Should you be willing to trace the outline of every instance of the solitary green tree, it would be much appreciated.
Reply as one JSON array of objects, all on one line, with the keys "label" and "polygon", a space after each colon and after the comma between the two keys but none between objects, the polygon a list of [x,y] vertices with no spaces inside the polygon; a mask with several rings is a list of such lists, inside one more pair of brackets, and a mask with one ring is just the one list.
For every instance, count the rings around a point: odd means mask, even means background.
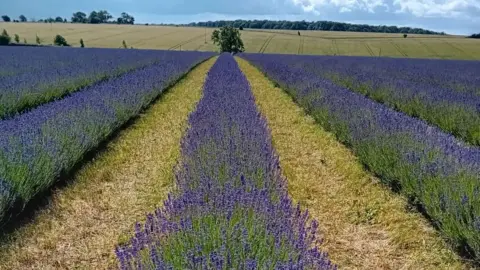
[{"label": "solitary green tree", "polygon": [[244,46],[239,30],[231,26],[225,26],[217,30],[213,31],[211,38],[214,44],[218,45],[221,52],[231,52],[236,53],[245,51]]},{"label": "solitary green tree", "polygon": [[80,47],[83,48],[85,47],[83,39],[80,39]]},{"label": "solitary green tree", "polygon": [[407,38],[408,35],[407,34],[403,34],[403,37],[406,38]]}]

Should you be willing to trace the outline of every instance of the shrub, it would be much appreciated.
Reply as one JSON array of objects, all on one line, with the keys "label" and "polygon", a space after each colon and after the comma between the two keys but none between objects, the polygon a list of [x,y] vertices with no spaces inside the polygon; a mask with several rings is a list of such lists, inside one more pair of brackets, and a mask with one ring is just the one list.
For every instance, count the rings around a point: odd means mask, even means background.
[{"label": "shrub", "polygon": [[36,35],[36,42],[39,46],[42,42],[42,41],[38,35]]},{"label": "shrub", "polygon": [[122,43],[123,48],[127,49],[128,47],[125,40],[123,40]]},{"label": "shrub", "polygon": [[0,45],[9,45],[11,41],[11,37],[10,37],[5,29],[4,29],[1,35],[0,36]]},{"label": "shrub", "polygon": [[20,43],[20,38],[18,34],[15,34],[14,37],[14,39],[16,43]]},{"label": "shrub", "polygon": [[80,39],[80,47],[83,48],[85,47],[83,39]]},{"label": "shrub", "polygon": [[67,42],[65,38],[64,37],[60,35],[56,35],[54,39],[54,44],[58,46],[70,46]]},{"label": "shrub", "polygon": [[407,34],[403,34],[403,37],[406,38],[407,38],[408,35]]},{"label": "shrub", "polygon": [[244,30],[243,26],[241,26],[240,25],[239,30]]},{"label": "shrub", "polygon": [[27,44],[27,41],[25,37],[24,40],[24,44]]}]

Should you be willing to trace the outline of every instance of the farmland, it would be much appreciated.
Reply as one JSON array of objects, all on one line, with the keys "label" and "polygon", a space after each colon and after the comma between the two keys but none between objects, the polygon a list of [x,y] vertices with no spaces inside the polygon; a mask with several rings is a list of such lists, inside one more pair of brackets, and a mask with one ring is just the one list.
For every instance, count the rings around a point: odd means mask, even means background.
[{"label": "farmland", "polygon": [[[218,54],[208,38],[212,29],[174,27],[15,23],[0,26],[27,38],[62,35],[74,45],[82,38],[88,48],[30,47],[0,47],[0,146],[0,214],[2,230],[0,241],[0,269],[337,269],[466,269],[480,264],[480,93],[479,82],[480,63],[475,41],[453,36],[399,36],[390,34],[314,32],[243,30],[246,54]],[[136,49],[119,49],[123,40]],[[411,59],[426,57],[439,59]]]},{"label": "farmland", "polygon": [[[362,33],[311,31],[303,31],[301,36],[297,36],[297,31],[281,30],[251,30],[245,29],[242,33],[242,38],[245,44],[246,52],[255,53],[278,53],[295,54],[373,56],[381,56],[415,58],[464,59],[480,59],[479,41],[458,36],[417,35],[413,34],[406,39],[400,34]],[[140,49],[189,50],[214,51],[215,47],[209,38],[214,28],[204,28],[136,25],[132,26],[106,25],[60,24],[32,23],[0,23],[0,29],[5,29],[11,34],[18,34],[22,39],[26,38],[29,43],[35,43],[36,35],[43,39],[43,44],[51,44],[55,35],[60,34],[66,38],[68,42],[74,46],[79,46],[79,40],[83,39],[87,47],[116,48],[122,47],[122,41],[125,40],[128,46]]]}]

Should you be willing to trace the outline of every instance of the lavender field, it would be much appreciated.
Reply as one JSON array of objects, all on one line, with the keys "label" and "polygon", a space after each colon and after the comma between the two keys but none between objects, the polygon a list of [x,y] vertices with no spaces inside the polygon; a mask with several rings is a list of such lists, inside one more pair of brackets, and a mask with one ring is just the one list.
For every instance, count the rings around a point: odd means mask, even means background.
[{"label": "lavender field", "polygon": [[[335,79],[344,76],[382,81],[382,77],[362,74],[363,69],[348,73],[348,61],[359,60],[306,57],[297,57],[287,56],[283,58],[276,55],[244,54],[243,57],[256,65],[272,80],[277,83],[289,93],[299,105],[315,118],[318,123],[335,134],[340,141],[351,147],[365,166],[380,177],[383,182],[389,185],[396,191],[400,191],[431,218],[433,223],[458,248],[475,257],[480,255],[480,155],[480,147],[470,146],[446,132],[419,119],[394,110],[354,91],[349,90],[335,80],[329,80],[328,75],[322,76],[321,72],[347,72],[336,74]],[[432,108],[438,104],[440,110],[456,106],[467,111],[469,106],[477,106],[470,110],[471,117],[480,117],[478,99],[475,95],[476,83],[477,78],[471,73],[471,80],[463,79],[465,92],[438,88],[422,88],[426,83],[411,74],[411,81],[415,81],[424,92],[420,95],[425,98],[416,100],[421,109],[423,100],[430,100]],[[419,92],[406,86],[384,95],[386,100],[395,99],[395,95],[401,96],[406,103],[409,97]],[[479,62],[460,62],[459,66],[470,65],[478,69]],[[399,62],[400,75],[402,65],[412,65],[415,63],[402,63],[406,60],[383,60]],[[452,101],[461,94],[470,94],[469,98],[457,99],[457,105]],[[383,61],[364,58],[363,64],[369,67],[369,61],[374,62]],[[462,123],[471,124],[477,131],[480,126],[471,123],[467,117]],[[446,79],[452,86],[455,82],[451,77]],[[341,60],[345,61],[345,67],[339,68]],[[429,64],[429,60],[425,60],[423,64]],[[443,68],[439,63],[437,68]],[[426,113],[436,113],[427,110]]]},{"label": "lavender field", "polygon": [[[187,269],[398,269],[411,267],[421,269],[462,269],[480,261],[480,62],[442,60],[252,54],[219,54],[204,52],[36,47],[7,47],[0,51],[0,97],[0,225],[15,228],[0,240],[0,268]],[[305,123],[290,142],[281,140],[281,133],[289,133],[279,123],[295,113],[292,123]],[[319,165],[285,154],[288,149],[301,149],[304,145],[310,145],[303,152]],[[362,186],[378,193],[368,193],[348,184],[356,179],[369,179]],[[241,63],[244,59],[264,74],[258,79]],[[327,204],[337,202],[341,194],[355,194],[354,198],[342,198],[343,208]],[[56,185],[67,177],[70,184],[62,188]],[[32,211],[34,216],[26,222],[20,217]],[[46,206],[33,205],[40,199],[50,201]],[[370,203],[381,197],[390,205]],[[316,185],[300,180],[312,177]],[[268,118],[263,106],[270,103]],[[272,90],[265,98],[258,93]]]}]

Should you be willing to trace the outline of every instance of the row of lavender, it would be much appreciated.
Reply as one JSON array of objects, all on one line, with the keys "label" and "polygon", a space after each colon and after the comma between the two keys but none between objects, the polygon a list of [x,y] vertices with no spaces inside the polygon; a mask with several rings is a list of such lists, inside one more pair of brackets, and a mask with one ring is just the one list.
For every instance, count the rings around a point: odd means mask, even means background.
[{"label": "row of lavender", "polygon": [[285,61],[274,55],[243,54],[243,57],[256,65],[283,88],[324,127],[332,132],[343,142],[351,147],[363,163],[386,183],[407,195],[409,199],[424,210],[446,237],[455,245],[476,258],[480,258],[480,148],[467,146],[452,136],[416,118],[410,117],[371,100],[362,95],[343,88],[309,70],[305,70],[302,65],[296,66],[289,59]]},{"label": "row of lavender", "polygon": [[149,65],[159,61],[171,61],[175,58],[180,56],[180,52],[155,51],[151,50],[137,50],[78,48],[31,47],[0,47],[0,62],[2,66],[0,70],[0,120],[31,108],[65,96],[82,88],[112,77],[119,76],[129,71]]},{"label": "row of lavender", "polygon": [[196,64],[210,57],[213,53],[185,52],[180,55],[173,52],[161,54],[158,58],[160,63],[145,67],[81,90],[63,99],[45,104],[30,111],[7,120],[0,120],[0,220],[8,218],[11,214],[16,215],[36,195],[48,189],[60,176],[69,171],[80,161],[87,152],[94,149],[127,121],[138,113],[163,92],[163,90],[187,72]]},{"label": "row of lavender", "polygon": [[422,59],[399,59],[364,57],[325,57],[305,56],[301,57],[277,55],[277,59],[284,63],[313,72],[338,84],[349,89],[360,93],[414,117],[418,117],[473,145],[480,146],[480,75],[480,61],[449,61]]},{"label": "row of lavender", "polygon": [[315,246],[315,236],[318,225],[315,221],[310,222],[306,211],[302,212],[299,207],[294,207],[287,193],[286,182],[281,174],[278,158],[275,154],[265,119],[258,112],[247,80],[231,55],[223,53],[211,69],[204,86],[204,96],[189,119],[190,127],[181,144],[182,158],[176,174],[176,191],[167,198],[163,208],[148,216],[145,225],[137,224],[135,234],[129,243],[119,246],[116,251],[122,269],[314,269],[334,269],[324,253],[319,252]]}]

